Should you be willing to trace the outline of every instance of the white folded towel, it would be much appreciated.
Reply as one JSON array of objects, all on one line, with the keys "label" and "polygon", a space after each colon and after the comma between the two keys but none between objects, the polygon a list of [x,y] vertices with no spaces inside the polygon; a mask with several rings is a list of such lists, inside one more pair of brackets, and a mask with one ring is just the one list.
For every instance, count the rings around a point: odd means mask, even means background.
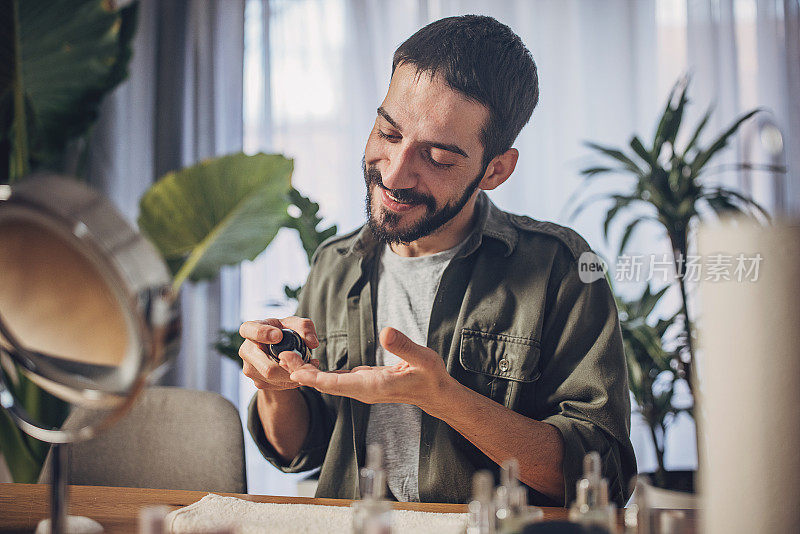
[{"label": "white folded towel", "polygon": [[[192,533],[211,533],[230,532],[236,534],[262,533],[277,534],[304,534],[347,533],[352,531],[352,510],[348,507],[301,504],[258,503],[237,498],[208,494],[199,501],[169,513],[165,520],[165,531],[175,534]],[[393,510],[393,532],[405,534],[463,534],[467,524],[467,513],[436,513],[401,510]]]}]

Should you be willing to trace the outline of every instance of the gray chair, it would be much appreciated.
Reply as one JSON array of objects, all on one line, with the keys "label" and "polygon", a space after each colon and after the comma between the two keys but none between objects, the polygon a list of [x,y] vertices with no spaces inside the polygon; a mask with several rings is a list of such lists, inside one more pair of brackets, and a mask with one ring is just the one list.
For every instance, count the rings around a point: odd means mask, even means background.
[{"label": "gray chair", "polygon": [[[213,492],[247,493],[243,432],[238,410],[226,399],[215,393],[170,387],[153,387],[144,390],[131,409],[122,419],[93,439],[70,446],[67,479],[70,484],[197,490]],[[63,426],[72,428],[81,426],[93,416],[91,411],[76,409],[69,416]],[[39,481],[46,484],[49,480],[49,464],[51,459],[49,454]]]}]

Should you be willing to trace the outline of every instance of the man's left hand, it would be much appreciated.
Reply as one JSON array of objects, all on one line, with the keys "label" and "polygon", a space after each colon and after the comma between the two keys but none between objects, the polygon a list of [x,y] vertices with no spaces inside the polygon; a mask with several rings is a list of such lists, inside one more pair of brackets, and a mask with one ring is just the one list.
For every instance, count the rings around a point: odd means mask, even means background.
[{"label": "man's left hand", "polygon": [[415,405],[428,412],[438,407],[442,402],[444,392],[454,379],[447,372],[443,360],[435,351],[415,343],[402,333],[394,328],[386,327],[380,333],[379,340],[385,350],[404,360],[393,366],[376,367],[362,366],[346,371],[323,372],[310,364],[303,364],[301,358],[295,353],[285,352],[280,355],[280,365],[290,373],[290,379],[302,385],[314,388],[323,393],[353,398],[367,404],[384,403],[402,403]]}]

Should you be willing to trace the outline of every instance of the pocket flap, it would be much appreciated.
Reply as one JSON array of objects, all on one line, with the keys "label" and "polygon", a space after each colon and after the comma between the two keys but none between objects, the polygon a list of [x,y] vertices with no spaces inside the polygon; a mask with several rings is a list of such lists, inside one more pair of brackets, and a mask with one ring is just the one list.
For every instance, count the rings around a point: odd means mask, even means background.
[{"label": "pocket flap", "polygon": [[540,346],[538,341],[528,338],[483,332],[469,329],[463,329],[461,335],[460,354],[459,358],[461,364],[466,370],[494,377],[521,382],[533,382],[539,378],[538,364],[540,353]]}]

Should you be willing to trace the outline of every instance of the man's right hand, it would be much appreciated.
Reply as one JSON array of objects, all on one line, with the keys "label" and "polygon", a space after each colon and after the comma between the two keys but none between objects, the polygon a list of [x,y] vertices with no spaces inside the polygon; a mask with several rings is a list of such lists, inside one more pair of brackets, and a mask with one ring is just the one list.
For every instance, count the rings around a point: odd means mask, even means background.
[{"label": "man's right hand", "polygon": [[[282,319],[270,319],[244,322],[238,331],[245,339],[239,350],[239,355],[243,361],[243,374],[252,380],[257,388],[264,391],[277,391],[297,388],[301,385],[289,379],[289,373],[271,358],[267,353],[268,349],[267,345],[279,342],[283,337],[282,328],[292,329],[300,335],[311,350],[318,348],[319,344],[313,322],[309,319],[292,316]],[[292,357],[290,352],[282,352],[278,358]],[[312,358],[311,363],[319,367],[319,360]]]},{"label": "man's right hand", "polygon": [[[301,360],[296,353],[288,351],[279,354],[280,365],[267,355],[267,345],[279,342],[283,337],[282,328],[292,329],[300,335],[310,349],[318,348],[319,344],[312,320],[296,317],[288,317],[284,319],[269,319],[257,321],[249,321],[242,324],[239,331],[245,340],[239,350],[239,354],[243,361],[243,374],[250,378],[258,389],[256,406],[266,439],[270,442],[281,460],[288,465],[298,454],[309,431],[310,417],[308,406],[299,391],[293,391],[301,385],[290,380],[288,372],[283,368],[287,366],[286,361]],[[310,362],[318,367],[320,362],[313,358]]]}]

